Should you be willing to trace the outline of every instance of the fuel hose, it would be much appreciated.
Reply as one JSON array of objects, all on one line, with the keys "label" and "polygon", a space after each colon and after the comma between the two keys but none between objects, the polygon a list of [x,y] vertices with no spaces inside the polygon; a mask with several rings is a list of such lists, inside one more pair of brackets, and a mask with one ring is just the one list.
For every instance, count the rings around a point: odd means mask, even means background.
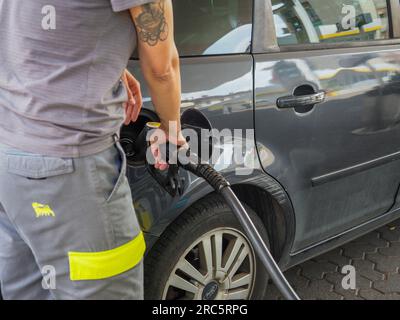
[{"label": "fuel hose", "polygon": [[286,300],[300,300],[300,299],[283,274],[275,261],[268,248],[250,217],[243,206],[240,201],[232,190],[228,181],[218,172],[214,168],[208,164],[198,164],[191,161],[186,164],[179,164],[181,167],[197,176],[206,180],[224,199],[231,210],[239,221],[251,243],[256,253],[269,274],[273,282],[279,291]]}]

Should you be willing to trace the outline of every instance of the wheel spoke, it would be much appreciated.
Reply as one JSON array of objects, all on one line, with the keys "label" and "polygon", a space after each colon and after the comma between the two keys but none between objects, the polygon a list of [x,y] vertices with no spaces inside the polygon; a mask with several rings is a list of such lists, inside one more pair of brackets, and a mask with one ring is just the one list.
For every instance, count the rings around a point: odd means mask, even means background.
[{"label": "wheel spoke", "polygon": [[222,262],[223,248],[222,233],[218,232],[217,232],[214,237],[214,261],[216,270],[222,270]]},{"label": "wheel spoke", "polygon": [[184,258],[179,261],[177,268],[193,279],[202,284],[205,285],[205,278],[207,278],[189,262]]},{"label": "wheel spoke", "polygon": [[231,278],[234,276],[239,268],[243,263],[243,262],[249,254],[248,249],[247,251],[246,247],[242,247],[242,248],[239,255],[235,260],[235,261],[232,266],[229,270],[228,273],[228,277]]},{"label": "wheel spoke", "polygon": [[239,287],[247,286],[251,284],[252,278],[250,274],[242,273],[238,275],[235,275],[232,279],[230,289],[241,288]]},{"label": "wheel spoke", "polygon": [[243,300],[248,298],[249,290],[247,289],[236,289],[238,290],[234,290],[227,293],[225,297],[226,297],[226,300]]},{"label": "wheel spoke", "polygon": [[237,259],[237,258],[240,253],[243,244],[244,243],[237,238],[235,240],[230,242],[224,254],[224,256],[223,260],[224,266],[223,268],[225,272],[228,272]]},{"label": "wheel spoke", "polygon": [[197,295],[199,288],[194,285],[188,281],[182,278],[175,274],[171,276],[170,282],[169,284],[174,287]]},{"label": "wheel spoke", "polygon": [[213,263],[212,248],[211,239],[212,238],[208,237],[204,239],[203,239],[200,246],[200,263],[202,270],[207,271],[206,276],[212,276],[213,270]]}]

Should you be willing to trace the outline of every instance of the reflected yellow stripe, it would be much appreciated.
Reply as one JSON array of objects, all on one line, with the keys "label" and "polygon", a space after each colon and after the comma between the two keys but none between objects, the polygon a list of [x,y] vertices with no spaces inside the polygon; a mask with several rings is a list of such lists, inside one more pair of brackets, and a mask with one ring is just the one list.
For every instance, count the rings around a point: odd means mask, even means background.
[{"label": "reflected yellow stripe", "polygon": [[336,72],[329,75],[323,76],[319,76],[318,79],[322,81],[323,80],[328,80],[333,78],[343,71],[351,71],[357,73],[367,73],[386,72],[400,72],[400,68],[392,67],[394,68],[380,68],[373,70],[369,68],[359,67],[355,67],[357,68],[341,68],[336,71]]},{"label": "reflected yellow stripe", "polygon": [[320,36],[320,39],[323,40],[334,38],[342,37],[347,36],[360,34],[360,30],[359,29],[355,29],[355,30],[344,31],[336,33],[323,35]]},{"label": "reflected yellow stripe", "polygon": [[364,31],[367,32],[372,32],[380,30],[384,27],[381,26],[376,26],[372,27],[364,28]]}]

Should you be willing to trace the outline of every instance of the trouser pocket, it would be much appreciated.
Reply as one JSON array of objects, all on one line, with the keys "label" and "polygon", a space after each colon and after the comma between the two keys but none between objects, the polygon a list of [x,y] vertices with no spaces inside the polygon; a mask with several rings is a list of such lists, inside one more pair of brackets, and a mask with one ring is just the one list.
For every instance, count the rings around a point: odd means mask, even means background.
[{"label": "trouser pocket", "polygon": [[97,192],[97,196],[96,200],[101,202],[99,204],[104,215],[104,219],[108,222],[112,232],[115,246],[118,246],[129,241],[140,232],[140,227],[133,206],[133,201],[128,179],[126,175],[127,169],[127,163],[124,151],[118,142],[112,147],[98,155],[94,155],[91,159],[95,162],[93,177]]},{"label": "trouser pocket", "polygon": [[74,171],[73,159],[68,159],[36,155],[25,153],[6,152],[7,162],[7,168],[9,173],[24,177],[30,179],[45,179],[56,176],[73,173]]},{"label": "trouser pocket", "polygon": [[[39,186],[40,180],[46,180],[46,188],[57,185],[53,179],[60,178],[61,180],[63,176],[74,172],[74,163],[72,158],[62,158],[45,156],[11,150],[5,152],[7,164],[7,170],[9,174],[19,177],[20,179],[17,183],[21,186],[19,191],[22,192],[33,192],[33,193],[41,191],[44,185]],[[31,201],[30,205],[34,212],[36,218],[49,217],[55,217],[56,215],[49,203],[44,203],[40,200],[36,199]],[[14,200],[15,196],[10,194],[9,198]],[[13,179],[15,182],[15,177]]]},{"label": "trouser pocket", "polygon": [[105,201],[109,203],[113,198],[126,178],[127,162],[126,155],[120,143],[116,141],[115,148],[118,150],[120,168],[119,169],[119,174],[117,175],[117,179],[113,189],[111,191],[109,195]]},{"label": "trouser pocket", "polygon": [[127,161],[125,153],[119,142],[117,142],[113,147],[98,155],[93,156],[95,164],[94,168],[95,170],[94,176],[96,188],[99,194],[103,197],[105,202],[108,203],[112,202],[116,197],[119,190],[126,180]]}]

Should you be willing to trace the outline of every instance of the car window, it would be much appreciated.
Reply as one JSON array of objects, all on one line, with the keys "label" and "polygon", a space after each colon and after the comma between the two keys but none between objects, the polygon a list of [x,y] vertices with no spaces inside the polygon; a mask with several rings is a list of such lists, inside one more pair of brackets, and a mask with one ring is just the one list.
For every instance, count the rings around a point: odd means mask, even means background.
[{"label": "car window", "polygon": [[349,42],[361,41],[382,40],[390,38],[388,11],[388,4],[386,0],[272,0],[274,19],[276,31],[279,46],[286,45],[322,43]]},{"label": "car window", "polygon": [[180,55],[209,55],[239,53],[243,53],[249,50],[251,42],[252,28],[252,0],[174,0],[175,32],[175,39]]}]

